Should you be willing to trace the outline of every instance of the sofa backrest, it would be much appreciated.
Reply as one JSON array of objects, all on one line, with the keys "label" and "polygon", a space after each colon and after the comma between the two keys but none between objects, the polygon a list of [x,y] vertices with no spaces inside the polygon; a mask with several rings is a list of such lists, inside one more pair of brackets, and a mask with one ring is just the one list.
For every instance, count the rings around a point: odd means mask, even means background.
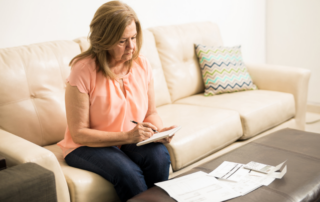
[{"label": "sofa backrest", "polygon": [[169,92],[167,85],[162,67],[162,66],[158,53],[155,41],[153,34],[149,31],[144,29],[143,34],[143,45],[141,49],[141,54],[145,56],[148,60],[153,70],[154,86],[156,105],[157,107],[163,105],[171,103],[171,100]]},{"label": "sofa backrest", "polygon": [[[148,60],[153,70],[154,85],[155,95],[156,105],[157,107],[163,105],[171,103],[170,95],[169,92],[164,75],[162,68],[162,67],[158,53],[153,34],[149,31],[147,30],[143,30],[143,44],[140,53],[145,56]],[[74,41],[78,43],[80,47],[82,52],[87,50],[90,46],[90,42],[88,41],[86,37],[81,37],[74,40]]]},{"label": "sofa backrest", "polygon": [[43,146],[55,143],[61,140],[64,136],[66,126],[65,103],[64,99],[65,87],[65,80],[70,72],[69,61],[76,55],[80,53],[80,49],[77,43],[70,41],[56,41],[12,48],[0,49],[0,128],[11,133],[21,137],[38,145]]},{"label": "sofa backrest", "polygon": [[181,98],[200,93],[204,91],[204,86],[198,61],[195,51],[194,44],[199,43],[205,45],[212,45],[219,46],[223,45],[222,40],[218,26],[211,22],[195,22],[197,23],[192,23],[180,25],[162,26],[148,29],[154,34],[155,41],[162,65],[167,84],[171,97],[171,101],[173,102]]}]

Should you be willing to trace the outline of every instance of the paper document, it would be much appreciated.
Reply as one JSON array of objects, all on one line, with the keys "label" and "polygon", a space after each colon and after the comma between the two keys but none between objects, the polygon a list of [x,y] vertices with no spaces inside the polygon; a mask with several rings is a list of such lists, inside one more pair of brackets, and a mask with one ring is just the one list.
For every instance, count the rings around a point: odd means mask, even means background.
[{"label": "paper document", "polygon": [[263,173],[259,172],[252,171],[248,174],[251,176],[257,177],[256,178],[255,180],[259,182],[261,184],[265,186],[267,186],[271,184],[275,179],[275,178]]},{"label": "paper document", "polygon": [[177,131],[181,129],[181,126],[180,126],[178,127],[177,127],[167,131],[157,133],[156,132],[153,136],[146,140],[142,141],[138,143],[137,142],[137,146],[141,146],[155,141],[161,139],[171,136],[177,132]]},{"label": "paper document", "polygon": [[281,172],[273,172],[268,174],[268,176],[275,178],[280,179],[284,176],[287,171],[287,166],[285,165]]},{"label": "paper document", "polygon": [[155,185],[163,189],[173,198],[178,201],[189,202],[199,201],[200,202],[208,202],[223,201],[231,199],[239,196],[239,194],[231,190],[230,188],[226,187],[214,178],[207,175],[208,174],[200,171],[195,173],[175,179],[169,180],[164,182],[156,183]]},{"label": "paper document", "polygon": [[240,180],[244,177],[249,173],[249,170],[245,169],[243,169],[243,164],[236,163],[232,162],[224,161],[221,165],[216,168],[216,169],[209,173],[209,176],[213,176],[219,179],[234,181],[236,182]]},{"label": "paper document", "polygon": [[236,192],[240,195],[245,195],[258,188],[262,186],[262,185],[259,181],[256,176],[253,176],[247,175],[247,177],[241,179],[240,181],[236,182],[227,181],[223,180],[219,180],[220,182],[231,189],[235,192]]},{"label": "paper document", "polygon": [[[269,173],[256,172],[251,169],[244,169],[245,165],[238,163],[225,161],[209,174],[200,171],[198,172],[174,179],[163,182],[157,183],[155,185],[163,189],[173,198],[178,201],[189,202],[212,202],[229,200],[236,197],[245,195],[262,186],[267,186],[275,180],[275,178],[282,178],[287,171],[287,167],[284,162],[275,167],[271,166],[272,168]],[[271,168],[267,165],[263,165],[262,168],[266,167]]]},{"label": "paper document", "polygon": [[266,186],[270,184],[270,183],[274,181],[274,177],[269,175],[247,169],[245,169],[243,164],[225,161],[223,163],[210,173],[209,172],[209,176],[213,176],[217,178],[218,178],[219,182],[220,182],[240,195],[244,195],[264,185]]},{"label": "paper document", "polygon": [[267,165],[251,161],[243,167],[246,169],[251,170],[262,173],[266,174],[270,177],[280,179],[283,177],[287,170],[286,161],[285,161],[274,167],[274,166]]},{"label": "paper document", "polygon": [[274,168],[275,167],[268,165],[262,164],[257,162],[252,161],[245,165],[245,168],[251,170],[263,173],[267,173],[266,174],[273,170]]}]

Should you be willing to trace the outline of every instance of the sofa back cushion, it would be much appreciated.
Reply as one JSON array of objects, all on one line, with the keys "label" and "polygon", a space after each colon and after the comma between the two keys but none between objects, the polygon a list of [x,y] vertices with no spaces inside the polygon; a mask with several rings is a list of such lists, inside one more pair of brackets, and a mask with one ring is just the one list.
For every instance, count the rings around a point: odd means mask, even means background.
[{"label": "sofa back cushion", "polygon": [[66,125],[65,104],[64,100],[65,84],[65,80],[70,72],[69,61],[76,55],[80,53],[80,49],[77,43],[70,41],[56,41],[12,48],[0,49],[0,117],[0,128],[13,134],[21,137],[38,145],[43,146],[55,143],[61,140],[64,136]]},{"label": "sofa back cushion", "polygon": [[161,63],[157,49],[155,41],[153,34],[149,31],[144,29],[143,34],[143,45],[141,49],[141,54],[145,56],[148,60],[149,61],[153,71],[154,84],[155,98],[156,102],[156,106],[159,107],[159,106],[171,103],[171,100],[169,92],[165,78]]},{"label": "sofa back cushion", "polygon": [[204,92],[204,87],[201,72],[199,65],[198,59],[195,53],[194,44],[202,44],[210,46],[219,46],[223,45],[218,26],[216,24],[209,22],[193,23],[180,25],[162,26],[149,29],[154,35],[158,51],[171,97],[172,102],[185,97],[199,93]]},{"label": "sofa back cushion", "polygon": [[[162,68],[162,67],[156,46],[155,41],[153,34],[149,31],[147,30],[143,30],[143,44],[140,53],[145,56],[148,60],[153,70],[154,85],[155,95],[156,105],[157,107],[163,105],[171,103],[170,95],[169,92],[164,75]],[[81,37],[74,40],[74,41],[78,43],[80,47],[82,52],[87,50],[90,46],[90,42],[88,41],[86,37]]]}]

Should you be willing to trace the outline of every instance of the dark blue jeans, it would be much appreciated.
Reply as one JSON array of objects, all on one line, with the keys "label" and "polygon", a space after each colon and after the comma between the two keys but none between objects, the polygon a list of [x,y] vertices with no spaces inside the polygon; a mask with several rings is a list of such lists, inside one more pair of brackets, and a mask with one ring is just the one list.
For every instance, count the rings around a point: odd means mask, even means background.
[{"label": "dark blue jeans", "polygon": [[165,146],[161,143],[151,143],[138,147],[134,144],[126,145],[122,145],[121,149],[115,146],[111,147],[104,147],[98,148],[82,146],[76,149],[67,155],[65,159],[68,165],[93,172],[98,174],[113,184],[116,191],[120,199],[124,202],[136,195],[155,185],[154,183],[168,180],[170,161],[170,156]]}]

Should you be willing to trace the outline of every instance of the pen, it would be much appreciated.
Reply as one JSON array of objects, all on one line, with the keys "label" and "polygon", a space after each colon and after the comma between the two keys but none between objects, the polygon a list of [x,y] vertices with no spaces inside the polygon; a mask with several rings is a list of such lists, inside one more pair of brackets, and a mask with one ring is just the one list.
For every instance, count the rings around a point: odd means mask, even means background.
[{"label": "pen", "polygon": [[[138,124],[138,122],[131,120],[129,121],[133,122],[131,123]],[[158,131],[156,130],[151,129],[156,133],[158,133]]]}]

